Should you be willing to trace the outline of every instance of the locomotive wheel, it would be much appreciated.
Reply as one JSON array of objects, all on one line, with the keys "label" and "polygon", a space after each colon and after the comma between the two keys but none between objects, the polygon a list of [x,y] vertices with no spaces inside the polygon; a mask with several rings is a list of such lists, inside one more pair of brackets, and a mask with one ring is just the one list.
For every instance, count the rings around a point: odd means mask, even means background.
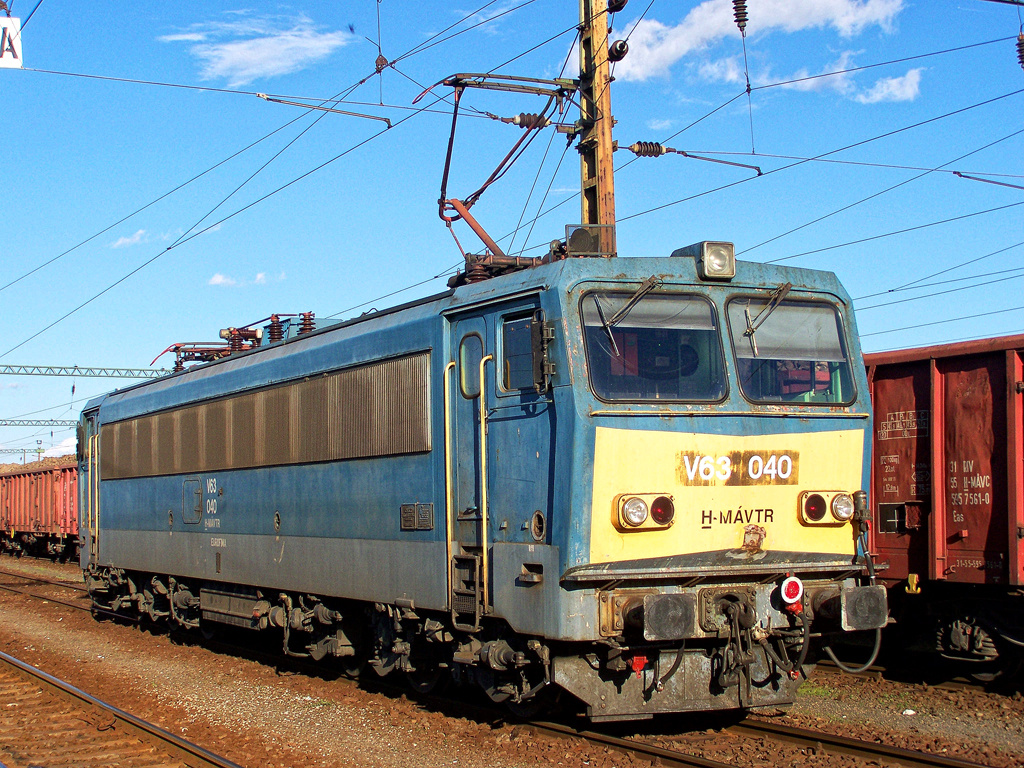
[{"label": "locomotive wheel", "polygon": [[357,679],[365,669],[367,662],[366,656],[357,650],[357,654],[340,658],[340,663],[343,674],[350,679]]},{"label": "locomotive wheel", "polygon": [[550,712],[556,707],[559,691],[553,685],[548,685],[531,698],[516,703],[511,698],[505,702],[505,707],[514,717],[524,720],[534,719]]},{"label": "locomotive wheel", "polygon": [[408,683],[412,690],[420,694],[425,695],[434,691],[442,681],[444,671],[435,665],[423,662],[415,670],[406,672],[406,678]]}]

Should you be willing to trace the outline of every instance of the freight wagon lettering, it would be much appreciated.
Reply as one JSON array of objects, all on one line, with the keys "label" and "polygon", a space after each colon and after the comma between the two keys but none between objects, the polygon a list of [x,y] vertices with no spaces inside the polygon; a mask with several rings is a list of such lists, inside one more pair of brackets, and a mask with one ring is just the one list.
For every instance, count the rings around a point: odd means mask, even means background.
[{"label": "freight wagon lettering", "polygon": [[879,441],[920,436],[927,436],[929,432],[929,412],[925,409],[915,411],[904,411],[888,412],[884,420],[879,423],[877,430],[877,437]]},{"label": "freight wagon lettering", "polygon": [[725,525],[744,525],[752,523],[762,523],[773,522],[774,510],[769,508],[751,509],[744,509],[740,508],[735,510],[702,510],[701,515],[702,529],[711,529],[714,524]]},{"label": "freight wagon lettering", "polygon": [[687,453],[679,453],[677,468],[677,476],[680,483],[688,485],[764,485],[768,484],[791,485],[798,483],[798,469],[799,453],[795,451],[764,453],[749,451],[736,451],[726,455],[715,456]]},{"label": "freight wagon lettering", "polygon": [[991,494],[978,492],[953,492],[949,494],[949,502],[954,505],[987,505],[991,504]]}]

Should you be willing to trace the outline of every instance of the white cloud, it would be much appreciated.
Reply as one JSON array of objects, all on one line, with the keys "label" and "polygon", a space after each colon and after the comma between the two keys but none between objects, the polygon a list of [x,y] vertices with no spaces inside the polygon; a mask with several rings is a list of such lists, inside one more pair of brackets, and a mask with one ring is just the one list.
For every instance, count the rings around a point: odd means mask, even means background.
[{"label": "white cloud", "polygon": [[267,273],[263,272],[256,273],[252,280],[237,280],[227,275],[217,272],[208,280],[208,285],[214,286],[233,287],[243,287],[251,285],[268,285],[271,281],[278,282],[285,280],[285,273],[283,272],[276,276],[268,277]]},{"label": "white cloud", "polygon": [[912,101],[916,99],[920,92],[921,68],[917,68],[908,71],[905,76],[879,79],[871,89],[855,97],[858,102],[865,104],[872,104],[882,102],[893,102]]},{"label": "white cloud", "polygon": [[77,436],[71,436],[63,440],[58,444],[50,448],[43,452],[42,457],[48,457],[65,456],[76,452]]},{"label": "white cloud", "polygon": [[[855,91],[856,87],[851,77],[851,73],[843,71],[854,67],[853,57],[855,53],[851,51],[845,51],[834,61],[825,65],[816,73],[812,73],[804,68],[786,77],[780,78],[770,78],[766,76],[758,79],[760,84],[766,84],[772,82],[784,82],[787,84],[778,86],[785,89],[816,92],[830,90],[846,95]],[[822,76],[833,71],[838,74]]]},{"label": "white cloud", "polygon": [[288,18],[277,16],[249,17],[234,13],[238,18],[228,21],[199,23],[185,32],[159,37],[162,42],[192,42],[189,53],[201,62],[201,78],[206,79],[226,79],[228,87],[239,87],[258,79],[292,73],[309,67],[355,39],[348,31],[327,32],[319,30],[305,14]]},{"label": "white cloud", "polygon": [[147,232],[142,228],[132,235],[127,237],[122,237],[110,245],[111,248],[119,249],[136,245],[141,243],[148,242]]},{"label": "white cloud", "polygon": [[[666,76],[673,65],[692,51],[705,49],[727,37],[739,37],[730,0],[707,0],[691,10],[679,24],[671,26],[655,20],[642,20],[629,37],[630,51],[624,60],[616,65],[616,77],[625,80],[646,80],[652,77]],[[761,0],[750,11],[746,30],[748,37],[775,31],[791,33],[809,29],[831,28],[844,37],[852,37],[873,26],[889,32],[903,5],[903,0]]]},{"label": "white cloud", "polygon": [[215,286],[224,286],[229,287],[237,285],[237,281],[227,276],[220,273],[216,273],[208,280],[208,285]]},{"label": "white cloud", "polygon": [[667,119],[652,119],[647,122],[647,128],[652,131],[659,132],[668,130],[673,126],[674,121]]}]

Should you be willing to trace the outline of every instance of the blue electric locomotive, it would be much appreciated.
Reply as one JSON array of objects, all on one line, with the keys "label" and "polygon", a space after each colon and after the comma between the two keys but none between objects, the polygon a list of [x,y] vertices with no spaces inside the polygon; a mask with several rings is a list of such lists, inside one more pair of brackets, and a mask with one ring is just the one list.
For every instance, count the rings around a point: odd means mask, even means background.
[{"label": "blue electric locomotive", "polygon": [[887,617],[884,589],[869,582],[866,550],[870,402],[849,298],[831,273],[733,261],[729,244],[706,242],[664,258],[552,258],[399,307],[323,327],[90,401],[81,422],[81,553],[88,586],[97,606],[197,629],[223,624],[280,634],[286,654],[336,658],[350,670],[403,671],[420,691],[446,676],[482,687],[493,700],[524,708],[554,691],[568,692],[592,719],[627,719],[679,711],[776,706],[793,700],[812,637],[882,627]]}]

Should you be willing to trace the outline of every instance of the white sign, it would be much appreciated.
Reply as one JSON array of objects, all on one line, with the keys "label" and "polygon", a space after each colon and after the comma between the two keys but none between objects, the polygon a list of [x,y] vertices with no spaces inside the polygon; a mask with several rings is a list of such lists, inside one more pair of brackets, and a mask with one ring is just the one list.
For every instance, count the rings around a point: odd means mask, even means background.
[{"label": "white sign", "polygon": [[22,68],[22,53],[20,19],[16,18],[0,17],[0,68]]}]

